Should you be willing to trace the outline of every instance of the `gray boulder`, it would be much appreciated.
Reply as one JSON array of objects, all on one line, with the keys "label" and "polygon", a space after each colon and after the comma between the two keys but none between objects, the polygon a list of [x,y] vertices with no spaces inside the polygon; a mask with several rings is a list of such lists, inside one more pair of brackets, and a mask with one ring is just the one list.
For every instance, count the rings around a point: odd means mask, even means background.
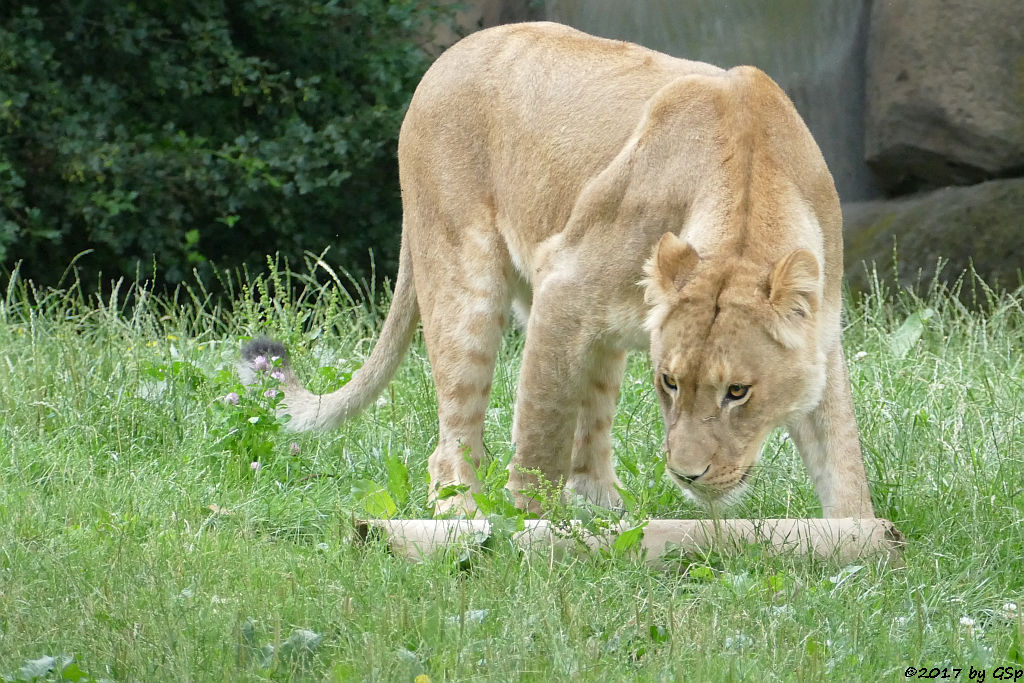
[{"label": "gray boulder", "polygon": [[949,185],[963,185],[1024,172],[1024,3],[1020,0],[900,0],[873,2],[867,52],[865,156],[885,191],[896,194]]},{"label": "gray boulder", "polygon": [[531,4],[544,7],[544,17],[599,36],[630,41],[682,58],[705,61],[725,68],[743,64],[756,65],[770,75],[789,95],[817,141],[833,175],[840,197],[851,201],[879,197],[880,193],[864,160],[865,62],[870,0],[733,0],[713,3],[706,0],[530,0]]},{"label": "gray boulder", "polygon": [[936,273],[938,259],[946,263],[939,273],[939,279],[953,281],[972,265],[985,282],[1012,290],[1020,285],[1024,263],[1024,178],[991,181],[967,187],[951,187],[902,199],[849,203],[843,205],[846,278],[855,290],[866,290],[870,283],[865,263],[877,265],[879,276],[892,281],[894,244],[898,260],[896,277],[901,286],[929,285]]}]

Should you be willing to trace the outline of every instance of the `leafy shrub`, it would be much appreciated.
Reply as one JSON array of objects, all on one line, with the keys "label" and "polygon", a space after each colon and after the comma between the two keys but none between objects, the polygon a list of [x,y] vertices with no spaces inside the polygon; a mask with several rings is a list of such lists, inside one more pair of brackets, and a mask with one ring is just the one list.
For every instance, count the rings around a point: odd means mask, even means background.
[{"label": "leafy shrub", "polygon": [[410,0],[217,0],[108,2],[104,0],[55,0],[43,3],[8,3],[0,11],[0,256],[7,268],[22,259],[21,273],[41,283],[54,283],[79,251],[94,250],[77,263],[82,275],[156,274],[169,284],[183,280],[193,268],[255,266],[273,251],[295,260],[304,252],[332,248],[331,259],[365,275],[370,246],[383,272],[395,268],[400,213],[395,150],[399,126],[412,91],[431,59],[423,47],[437,22],[448,20],[451,3]]}]

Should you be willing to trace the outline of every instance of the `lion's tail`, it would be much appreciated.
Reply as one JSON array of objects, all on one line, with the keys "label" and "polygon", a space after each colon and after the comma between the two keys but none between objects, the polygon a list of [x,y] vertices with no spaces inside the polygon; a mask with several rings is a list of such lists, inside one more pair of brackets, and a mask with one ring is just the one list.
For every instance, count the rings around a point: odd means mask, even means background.
[{"label": "lion's tail", "polygon": [[290,414],[289,429],[295,431],[333,428],[359,412],[375,399],[390,381],[409,348],[419,320],[419,312],[408,245],[403,236],[398,270],[392,303],[378,339],[369,358],[346,385],[334,392],[322,395],[313,394],[303,386],[289,364],[285,347],[280,343],[264,338],[255,339],[242,347],[242,362],[238,369],[245,383],[251,383],[255,377],[258,365],[262,367],[261,355],[267,363],[277,356],[282,362],[284,398],[282,402],[283,412]]}]

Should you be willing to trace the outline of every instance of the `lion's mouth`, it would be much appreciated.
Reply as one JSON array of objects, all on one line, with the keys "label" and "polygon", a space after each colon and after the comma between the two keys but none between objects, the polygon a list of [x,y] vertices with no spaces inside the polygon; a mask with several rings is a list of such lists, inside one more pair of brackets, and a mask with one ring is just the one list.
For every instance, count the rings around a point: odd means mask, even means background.
[{"label": "lion's mouth", "polygon": [[694,482],[670,469],[667,469],[671,479],[679,486],[689,489],[697,489],[698,485]]},{"label": "lion's mouth", "polygon": [[671,478],[680,488],[695,493],[704,498],[713,500],[740,489],[746,485],[753,471],[753,467],[746,467],[737,480],[724,486],[711,484],[685,477],[670,468],[665,468]]}]

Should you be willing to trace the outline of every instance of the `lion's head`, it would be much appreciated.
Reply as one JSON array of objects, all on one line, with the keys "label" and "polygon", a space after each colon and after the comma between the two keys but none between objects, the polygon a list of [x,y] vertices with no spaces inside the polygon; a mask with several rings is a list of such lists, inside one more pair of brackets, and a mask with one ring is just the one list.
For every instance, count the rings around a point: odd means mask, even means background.
[{"label": "lion's head", "polygon": [[646,267],[646,298],[651,307],[647,321],[656,388],[665,424],[668,475],[689,495],[704,503],[731,502],[744,487],[769,432],[819,403],[825,382],[825,359],[819,350],[817,319],[822,286],[818,261],[809,250],[798,249],[774,263],[763,265],[739,256],[703,261],[692,246],[672,233],[663,235]]}]

